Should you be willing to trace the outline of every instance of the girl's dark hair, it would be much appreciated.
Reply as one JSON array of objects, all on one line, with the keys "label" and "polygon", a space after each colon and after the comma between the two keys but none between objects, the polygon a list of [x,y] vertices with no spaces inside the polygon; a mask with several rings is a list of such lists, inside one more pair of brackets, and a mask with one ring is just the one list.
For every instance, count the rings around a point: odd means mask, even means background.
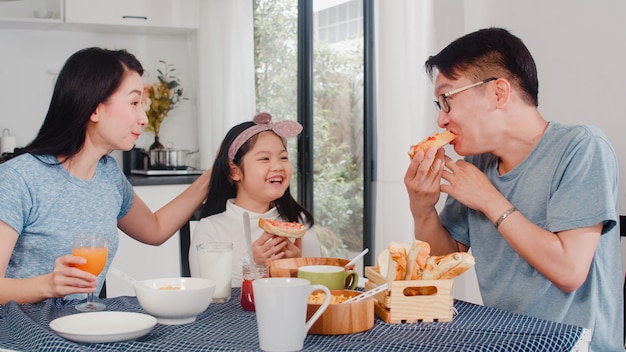
[{"label": "girl's dark hair", "polygon": [[37,155],[48,154],[62,156],[67,160],[76,154],[82,147],[85,141],[88,122],[91,115],[98,105],[108,99],[120,85],[125,71],[131,70],[143,75],[143,67],[136,57],[123,49],[114,51],[95,47],[79,50],[68,58],[60,72],[57,79],[47,114],[37,136],[25,147],[16,149],[14,156],[26,153]]},{"label": "girl's dark hair", "polygon": [[[248,128],[254,126],[254,122],[248,121],[235,126],[229,130],[220,146],[218,154],[213,165],[209,187],[205,204],[201,208],[201,216],[205,217],[226,211],[226,203],[228,199],[235,198],[237,190],[235,183],[230,179],[230,169],[228,161],[228,149],[238,135]],[[294,221],[298,222],[302,221],[312,227],[314,223],[313,215],[293,198],[289,186],[281,197],[273,202],[282,218],[288,221]],[[244,143],[237,152],[234,158],[233,163],[243,169],[242,166],[242,158],[254,145],[259,134],[257,134]]]}]

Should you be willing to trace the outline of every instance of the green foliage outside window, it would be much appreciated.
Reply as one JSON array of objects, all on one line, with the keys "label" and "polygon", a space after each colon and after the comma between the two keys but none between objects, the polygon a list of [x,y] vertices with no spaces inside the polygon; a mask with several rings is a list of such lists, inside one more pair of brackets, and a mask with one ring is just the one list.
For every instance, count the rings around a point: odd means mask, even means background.
[{"label": "green foliage outside window", "polygon": [[[314,214],[316,221],[316,231],[323,247],[323,256],[346,257],[349,251],[358,251],[362,250],[363,218],[363,48],[362,38],[331,44],[319,41],[314,43],[314,185]],[[275,120],[297,120],[297,0],[254,0],[255,20],[255,70],[257,111],[266,111],[272,114]],[[290,146],[290,157],[295,168],[295,144]],[[292,181],[292,192],[296,193],[297,184]]]}]

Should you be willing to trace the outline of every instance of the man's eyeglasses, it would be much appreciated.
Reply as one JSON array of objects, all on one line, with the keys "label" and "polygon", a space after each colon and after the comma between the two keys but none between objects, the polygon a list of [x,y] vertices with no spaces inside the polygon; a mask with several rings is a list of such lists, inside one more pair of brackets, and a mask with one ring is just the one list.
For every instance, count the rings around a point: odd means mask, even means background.
[{"label": "man's eyeglasses", "polygon": [[449,113],[451,109],[448,98],[453,95],[461,92],[497,79],[498,78],[492,77],[487,79],[474,83],[470,85],[453,90],[442,94],[438,96],[434,103],[438,110],[442,110],[447,113]]}]

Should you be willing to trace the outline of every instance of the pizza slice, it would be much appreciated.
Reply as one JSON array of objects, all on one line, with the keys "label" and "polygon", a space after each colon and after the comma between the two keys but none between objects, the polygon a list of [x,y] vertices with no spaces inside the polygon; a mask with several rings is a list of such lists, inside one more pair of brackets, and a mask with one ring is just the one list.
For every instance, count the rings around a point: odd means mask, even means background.
[{"label": "pizza slice", "polygon": [[283,237],[292,238],[299,238],[303,236],[306,232],[306,228],[303,224],[296,222],[286,222],[274,219],[260,218],[258,222],[258,226],[265,231],[271,234]]},{"label": "pizza slice", "polygon": [[457,137],[450,131],[445,131],[441,133],[436,133],[432,134],[423,140],[416,144],[410,147],[408,154],[411,159],[415,156],[416,153],[421,150],[425,152],[432,147],[440,148],[449,143]]}]

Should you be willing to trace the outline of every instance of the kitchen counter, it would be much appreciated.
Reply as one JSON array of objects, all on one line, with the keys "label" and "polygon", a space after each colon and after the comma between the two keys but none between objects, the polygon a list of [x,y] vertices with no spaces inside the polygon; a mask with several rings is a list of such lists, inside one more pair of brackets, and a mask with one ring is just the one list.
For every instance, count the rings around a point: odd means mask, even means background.
[{"label": "kitchen counter", "polygon": [[182,175],[160,176],[150,176],[130,174],[126,176],[130,183],[134,186],[142,186],[165,185],[186,184],[190,184],[197,179],[200,175]]}]

